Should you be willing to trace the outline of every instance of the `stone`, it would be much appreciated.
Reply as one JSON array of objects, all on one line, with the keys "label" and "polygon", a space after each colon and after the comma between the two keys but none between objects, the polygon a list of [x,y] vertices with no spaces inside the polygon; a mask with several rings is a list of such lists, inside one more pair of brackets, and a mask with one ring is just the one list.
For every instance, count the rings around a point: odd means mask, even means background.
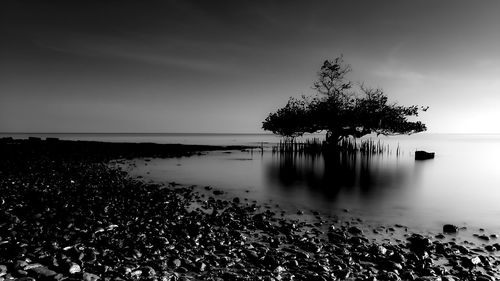
[{"label": "stone", "polygon": [[377,279],[381,280],[394,281],[400,281],[401,279],[397,273],[393,272],[391,272],[383,271],[382,273],[381,271],[377,277]]},{"label": "stone", "polygon": [[424,160],[433,159],[435,157],[435,153],[433,152],[419,151],[415,151],[415,160]]},{"label": "stone", "polygon": [[85,281],[96,281],[100,279],[100,277],[95,274],[91,273],[84,272],[82,276],[82,280]]},{"label": "stone", "polygon": [[42,267],[44,266],[38,263],[34,263],[32,264],[28,264],[23,267],[24,268],[22,269],[27,271],[38,267]]},{"label": "stone", "polygon": [[179,259],[174,259],[172,262],[173,266],[177,268],[181,266],[181,260]]},{"label": "stone", "polygon": [[496,251],[498,249],[494,246],[492,245],[489,245],[485,246],[485,249],[490,252]]},{"label": "stone", "polygon": [[481,235],[477,236],[477,238],[482,240],[489,241],[490,239],[490,237],[486,235]]},{"label": "stone", "polygon": [[387,248],[384,247],[379,245],[380,246],[374,246],[373,251],[375,253],[378,255],[382,255],[382,256],[386,255],[387,251]]},{"label": "stone", "polygon": [[141,271],[141,276],[144,277],[152,277],[156,276],[156,271],[150,266],[145,266],[138,269]]},{"label": "stone", "polygon": [[348,230],[347,230],[350,234],[355,235],[362,235],[363,233],[363,231],[358,227],[355,226],[348,228]]},{"label": "stone", "polygon": [[443,227],[443,232],[446,233],[457,233],[459,230],[458,226],[457,226],[450,224],[445,224]]},{"label": "stone", "polygon": [[408,238],[410,242],[410,249],[415,252],[422,253],[430,249],[433,245],[431,240],[423,236],[418,234],[415,234]]},{"label": "stone", "polygon": [[71,263],[68,270],[69,273],[72,274],[80,273],[81,272],[81,268],[78,264],[74,263]]},{"label": "stone", "polygon": [[35,267],[27,269],[26,271],[31,275],[37,279],[49,279],[57,275],[57,272],[51,270],[44,266],[37,266],[39,267]]},{"label": "stone", "polygon": [[481,259],[477,256],[475,257],[469,258],[467,257],[463,259],[462,264],[465,268],[466,267],[470,268],[476,266],[481,263]]},{"label": "stone", "polygon": [[207,266],[206,264],[202,262],[203,263],[200,263],[198,267],[198,271],[202,272],[206,270]]}]

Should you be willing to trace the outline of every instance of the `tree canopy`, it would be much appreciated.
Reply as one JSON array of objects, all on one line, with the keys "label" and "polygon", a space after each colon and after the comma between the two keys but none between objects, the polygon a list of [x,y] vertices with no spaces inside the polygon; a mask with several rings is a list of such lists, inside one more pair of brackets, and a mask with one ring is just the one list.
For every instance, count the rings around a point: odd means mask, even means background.
[{"label": "tree canopy", "polygon": [[419,121],[410,121],[409,118],[418,116],[419,112],[427,110],[426,108],[414,105],[410,106],[404,106],[389,102],[388,98],[382,90],[369,88],[363,85],[355,88],[352,82],[346,79],[347,74],[351,71],[351,67],[343,62],[343,57],[338,57],[333,60],[326,60],[322,66],[313,85],[316,95],[309,97],[303,96],[299,99],[291,97],[285,106],[272,113],[263,121],[262,128],[290,139],[300,136],[306,133],[312,133],[322,131],[326,131],[326,141],[333,144],[344,138],[351,136],[358,137],[373,133],[386,135],[409,134],[425,131],[427,126]]}]

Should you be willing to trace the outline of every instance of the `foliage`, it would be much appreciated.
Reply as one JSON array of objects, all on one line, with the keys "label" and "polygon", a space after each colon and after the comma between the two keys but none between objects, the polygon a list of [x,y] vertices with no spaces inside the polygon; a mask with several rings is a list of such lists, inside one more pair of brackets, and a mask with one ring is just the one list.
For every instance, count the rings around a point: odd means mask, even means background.
[{"label": "foliage", "polygon": [[323,64],[313,85],[313,89],[318,93],[310,98],[304,96],[300,99],[290,98],[285,107],[278,109],[275,113],[270,113],[263,123],[263,129],[285,137],[291,140],[306,133],[325,131],[327,142],[337,144],[339,140],[350,136],[357,137],[372,133],[387,135],[402,134],[411,134],[427,130],[426,126],[419,121],[410,121],[409,118],[418,116],[420,110],[424,111],[428,109],[414,105],[410,106],[404,106],[389,102],[388,98],[382,90],[369,88],[361,85],[358,90],[359,94],[354,90],[353,83],[345,78],[351,70],[351,66],[344,64],[342,56],[332,60],[326,60]]},{"label": "foliage", "polygon": [[310,126],[314,123],[309,120],[310,116],[310,110],[309,108],[310,104],[304,96],[300,100],[292,97],[288,101],[285,107],[279,109],[274,113],[269,114],[263,123],[263,129],[290,139],[303,135],[306,132],[313,132],[317,131]]}]

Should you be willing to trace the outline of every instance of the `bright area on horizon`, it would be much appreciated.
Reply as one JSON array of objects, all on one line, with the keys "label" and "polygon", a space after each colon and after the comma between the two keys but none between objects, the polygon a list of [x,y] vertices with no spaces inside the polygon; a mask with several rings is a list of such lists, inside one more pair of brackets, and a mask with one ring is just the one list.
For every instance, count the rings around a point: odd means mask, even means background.
[{"label": "bright area on horizon", "polygon": [[500,1],[184,1],[8,1],[1,2],[0,16],[0,132],[190,132],[261,133],[261,123],[267,115],[285,104],[288,97],[313,94],[311,86],[323,61],[342,54],[353,70],[349,78],[373,87],[383,88],[390,99],[404,105],[418,104],[431,107],[420,118],[432,133],[500,133],[500,53],[497,48],[500,44]]}]

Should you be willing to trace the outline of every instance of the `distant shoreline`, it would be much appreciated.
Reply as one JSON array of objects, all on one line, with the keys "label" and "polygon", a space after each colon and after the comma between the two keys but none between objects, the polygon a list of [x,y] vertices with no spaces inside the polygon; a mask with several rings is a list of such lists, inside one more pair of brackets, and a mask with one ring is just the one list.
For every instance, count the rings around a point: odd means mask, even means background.
[{"label": "distant shoreline", "polygon": [[56,138],[49,138],[43,139],[36,137],[30,137],[27,139],[17,139],[6,137],[8,138],[0,138],[0,142],[3,153],[8,155],[11,151],[15,150],[36,149],[38,153],[46,155],[80,157],[87,157],[103,159],[120,158],[149,157],[175,157],[188,156],[197,153],[202,153],[206,151],[223,150],[241,150],[254,148],[251,146],[241,146],[237,145],[231,146],[204,145],[168,144],[148,143],[144,142],[138,143],[116,142],[91,141],[83,140],[63,140]]}]

